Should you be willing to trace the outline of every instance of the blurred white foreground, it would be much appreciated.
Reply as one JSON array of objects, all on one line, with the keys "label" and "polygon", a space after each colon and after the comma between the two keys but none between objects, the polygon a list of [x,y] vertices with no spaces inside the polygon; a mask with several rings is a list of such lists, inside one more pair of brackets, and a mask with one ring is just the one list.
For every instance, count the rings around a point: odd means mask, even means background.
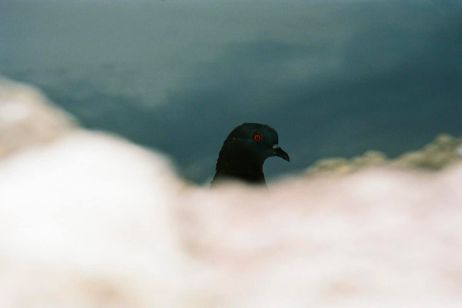
[{"label": "blurred white foreground", "polygon": [[[0,143],[7,155],[0,161],[0,307],[315,307],[462,307],[462,165],[455,165],[437,173],[425,173],[395,169],[368,169],[346,176],[316,176],[287,180],[272,186],[269,191],[234,185],[213,189],[189,186],[176,177],[166,159],[116,137],[72,128],[72,124],[62,121],[44,142],[12,142],[2,137]],[[29,88],[4,82],[0,86],[0,126],[14,134],[28,110],[18,113],[26,101],[37,107],[44,98]],[[36,94],[29,96],[13,95],[30,90]],[[54,117],[43,120],[32,117],[44,125]]]}]

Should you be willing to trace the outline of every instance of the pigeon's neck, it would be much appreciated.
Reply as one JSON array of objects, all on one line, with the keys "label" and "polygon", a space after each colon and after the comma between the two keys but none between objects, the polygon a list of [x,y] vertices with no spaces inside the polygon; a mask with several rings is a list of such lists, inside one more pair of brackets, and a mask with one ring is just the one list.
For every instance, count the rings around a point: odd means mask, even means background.
[{"label": "pigeon's neck", "polygon": [[263,167],[264,159],[263,159],[244,147],[230,147],[225,145],[220,152],[216,167],[216,172],[214,180],[225,178],[242,180],[254,184],[265,184],[265,180],[263,172]]}]

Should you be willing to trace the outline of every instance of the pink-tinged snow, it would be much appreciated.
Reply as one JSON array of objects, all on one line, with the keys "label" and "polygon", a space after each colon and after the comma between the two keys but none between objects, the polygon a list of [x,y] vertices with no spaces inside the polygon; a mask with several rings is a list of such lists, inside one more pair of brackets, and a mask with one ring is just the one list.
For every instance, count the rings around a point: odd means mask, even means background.
[{"label": "pink-tinged snow", "polygon": [[76,131],[49,144],[21,151],[0,161],[0,307],[462,307],[462,165],[457,165],[438,173],[423,173],[386,169],[365,170],[349,176],[337,177],[331,176],[287,179],[266,189],[256,189],[234,184],[216,189],[189,186],[176,177],[166,159],[115,137],[93,132]]},{"label": "pink-tinged snow", "polygon": [[266,189],[256,189],[235,183],[215,189],[193,186],[179,179],[166,158],[114,136],[77,129],[64,113],[49,105],[47,99],[35,89],[0,79],[0,171],[0,308],[47,307],[53,308],[110,307],[250,307],[254,308],[267,307],[462,307],[462,165],[455,165],[437,173],[422,173],[393,169],[367,169],[348,176],[300,176],[283,180]]}]

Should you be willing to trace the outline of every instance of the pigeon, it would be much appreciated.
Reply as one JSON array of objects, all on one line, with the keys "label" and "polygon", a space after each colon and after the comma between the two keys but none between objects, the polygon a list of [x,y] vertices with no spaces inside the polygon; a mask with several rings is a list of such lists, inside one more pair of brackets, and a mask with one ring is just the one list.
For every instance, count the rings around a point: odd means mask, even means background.
[{"label": "pigeon", "polygon": [[263,124],[255,123],[243,123],[232,130],[226,139],[220,151],[216,166],[216,172],[211,184],[213,186],[225,180],[238,180],[243,181],[249,184],[260,184],[265,185],[266,183],[263,171],[263,164],[266,159],[273,156],[277,156],[287,161],[290,161],[289,155],[278,145],[278,135],[275,129]]}]

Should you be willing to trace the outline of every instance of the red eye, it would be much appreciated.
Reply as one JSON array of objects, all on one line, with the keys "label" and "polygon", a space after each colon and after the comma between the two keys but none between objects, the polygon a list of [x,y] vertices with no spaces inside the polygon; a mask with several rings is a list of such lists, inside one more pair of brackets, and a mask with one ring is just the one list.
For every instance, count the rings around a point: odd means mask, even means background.
[{"label": "red eye", "polygon": [[257,133],[255,133],[252,137],[253,140],[258,143],[262,141],[263,138],[261,134]]}]

